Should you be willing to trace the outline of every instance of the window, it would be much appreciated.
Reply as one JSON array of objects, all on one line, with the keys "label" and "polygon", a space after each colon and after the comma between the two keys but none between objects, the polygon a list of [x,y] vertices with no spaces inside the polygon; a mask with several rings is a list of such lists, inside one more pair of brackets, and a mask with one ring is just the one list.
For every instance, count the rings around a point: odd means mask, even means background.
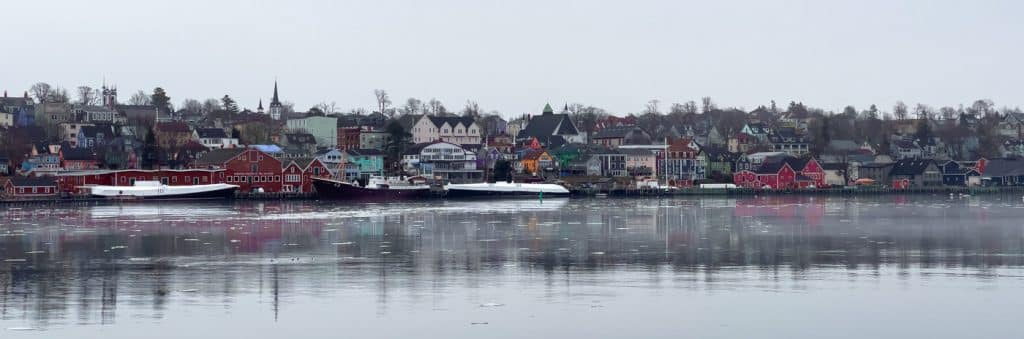
[{"label": "window", "polygon": [[280,176],[274,176],[274,180],[275,182],[279,182],[280,180]]},{"label": "window", "polygon": [[314,172],[313,172],[315,176],[319,176],[320,174],[320,168],[318,167],[314,167]]},{"label": "window", "polygon": [[167,185],[169,182],[168,183],[168,178],[166,177],[164,177],[160,179],[160,181],[163,185]]},{"label": "window", "polygon": [[176,177],[172,177],[172,183],[177,183],[177,177],[175,176]]},{"label": "window", "polygon": [[257,172],[259,171],[259,167],[257,163],[252,163],[250,167],[251,172]]}]

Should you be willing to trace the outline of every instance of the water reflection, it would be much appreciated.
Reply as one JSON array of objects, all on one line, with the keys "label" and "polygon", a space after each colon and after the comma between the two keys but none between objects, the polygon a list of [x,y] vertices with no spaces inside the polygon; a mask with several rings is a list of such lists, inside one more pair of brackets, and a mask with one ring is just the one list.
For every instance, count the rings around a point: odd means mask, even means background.
[{"label": "water reflection", "polygon": [[326,298],[351,290],[372,292],[377,314],[387,314],[398,289],[401,303],[436,303],[455,288],[475,288],[503,280],[525,282],[540,278],[549,286],[574,274],[590,285],[615,280],[619,272],[670,272],[684,288],[733,288],[738,280],[764,278],[777,284],[757,288],[780,288],[778,281],[812,279],[816,270],[844,269],[853,274],[876,277],[884,266],[901,271],[939,268],[941,273],[992,279],[994,269],[1024,265],[1024,236],[1019,218],[1024,204],[1009,198],[896,197],[836,199],[778,196],[731,199],[568,200],[340,205],[313,202],[149,205],[131,204],[39,209],[29,207],[0,209],[2,224],[0,243],[0,319],[41,329],[68,324],[110,324],[122,318],[160,320],[173,308],[231,308],[250,296],[277,321],[296,297]]}]

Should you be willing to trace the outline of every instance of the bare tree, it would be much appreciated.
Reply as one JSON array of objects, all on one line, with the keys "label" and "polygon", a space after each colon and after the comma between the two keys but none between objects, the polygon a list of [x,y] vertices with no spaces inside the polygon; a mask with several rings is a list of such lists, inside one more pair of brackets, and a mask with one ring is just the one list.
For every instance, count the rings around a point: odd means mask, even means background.
[{"label": "bare tree", "polygon": [[149,105],[152,103],[151,96],[146,93],[142,90],[135,93],[129,98],[128,103],[131,105]]},{"label": "bare tree", "polygon": [[94,105],[98,102],[99,98],[98,92],[92,88],[88,86],[77,86],[78,103],[80,104],[89,106]]},{"label": "bare tree", "polygon": [[989,115],[995,112],[994,107],[994,102],[989,99],[980,99],[973,102],[972,104],[967,110],[968,113],[976,116],[983,115]]},{"label": "bare tree", "polygon": [[711,98],[711,97],[706,96],[701,98],[702,104],[702,113],[707,113],[711,111],[716,109],[716,107]]},{"label": "bare tree", "polygon": [[660,114],[659,105],[660,101],[657,99],[650,99],[645,106],[644,113],[647,114]]},{"label": "bare tree", "polygon": [[44,102],[51,98],[53,90],[52,86],[49,84],[44,82],[40,82],[31,86],[30,91],[37,102]]},{"label": "bare tree", "polygon": [[924,104],[918,103],[915,107],[915,113],[919,119],[928,120],[933,120],[935,117],[935,111],[929,106]]},{"label": "bare tree", "polygon": [[956,118],[958,114],[957,110],[954,108],[949,106],[945,106],[941,108],[940,107],[939,112],[940,116],[945,120],[951,120]]},{"label": "bare tree", "polygon": [[382,113],[386,113],[388,107],[392,103],[386,91],[382,89],[375,89],[374,92],[378,107],[378,112]]},{"label": "bare tree", "polygon": [[423,111],[422,110],[423,104],[421,100],[414,98],[408,98],[404,104],[399,111],[404,115],[416,115]]},{"label": "bare tree", "polygon": [[216,110],[220,109],[221,101],[217,99],[213,98],[209,98],[202,101],[200,112],[207,114]]},{"label": "bare tree", "polygon": [[313,107],[317,109],[324,114],[327,115],[336,113],[336,102],[332,101],[331,103],[323,102],[321,102]]},{"label": "bare tree", "polygon": [[66,89],[59,87],[57,87],[51,90],[49,99],[45,101],[49,102],[62,103],[66,103],[70,101],[70,97]]},{"label": "bare tree", "polygon": [[471,100],[467,100],[466,104],[462,112],[462,116],[477,118],[482,114],[482,110],[477,102]]},{"label": "bare tree", "polygon": [[897,120],[905,120],[908,115],[908,108],[906,104],[901,101],[897,101],[893,108],[893,114]]},{"label": "bare tree", "polygon": [[350,114],[359,115],[363,115],[367,114],[367,110],[364,108],[355,108],[351,110],[350,109]]},{"label": "bare tree", "polygon": [[195,99],[184,99],[180,107],[185,110],[190,112],[197,113],[201,113],[203,109],[202,103]]},{"label": "bare tree", "polygon": [[447,113],[445,106],[438,100],[436,98],[432,98],[426,104],[429,109],[429,113],[433,115],[442,115]]}]

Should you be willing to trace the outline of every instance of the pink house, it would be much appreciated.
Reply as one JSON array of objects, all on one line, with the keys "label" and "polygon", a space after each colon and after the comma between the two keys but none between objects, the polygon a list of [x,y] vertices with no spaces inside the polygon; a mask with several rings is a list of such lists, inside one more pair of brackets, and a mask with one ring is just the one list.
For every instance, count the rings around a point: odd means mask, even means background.
[{"label": "pink house", "polygon": [[632,176],[637,177],[642,177],[646,176],[653,177],[657,177],[657,158],[655,154],[649,150],[643,149],[619,149],[619,152],[625,155],[627,173]]}]

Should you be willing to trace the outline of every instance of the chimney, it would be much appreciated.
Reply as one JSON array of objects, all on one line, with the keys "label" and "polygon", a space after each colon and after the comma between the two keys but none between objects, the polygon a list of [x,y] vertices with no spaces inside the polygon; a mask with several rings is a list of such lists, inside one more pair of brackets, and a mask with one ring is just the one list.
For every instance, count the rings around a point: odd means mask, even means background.
[{"label": "chimney", "polygon": [[6,98],[8,97],[7,90],[4,90],[4,94],[3,97]]},{"label": "chimney", "polygon": [[30,98],[29,97],[27,92],[26,90],[23,94],[23,98],[26,99]]}]

